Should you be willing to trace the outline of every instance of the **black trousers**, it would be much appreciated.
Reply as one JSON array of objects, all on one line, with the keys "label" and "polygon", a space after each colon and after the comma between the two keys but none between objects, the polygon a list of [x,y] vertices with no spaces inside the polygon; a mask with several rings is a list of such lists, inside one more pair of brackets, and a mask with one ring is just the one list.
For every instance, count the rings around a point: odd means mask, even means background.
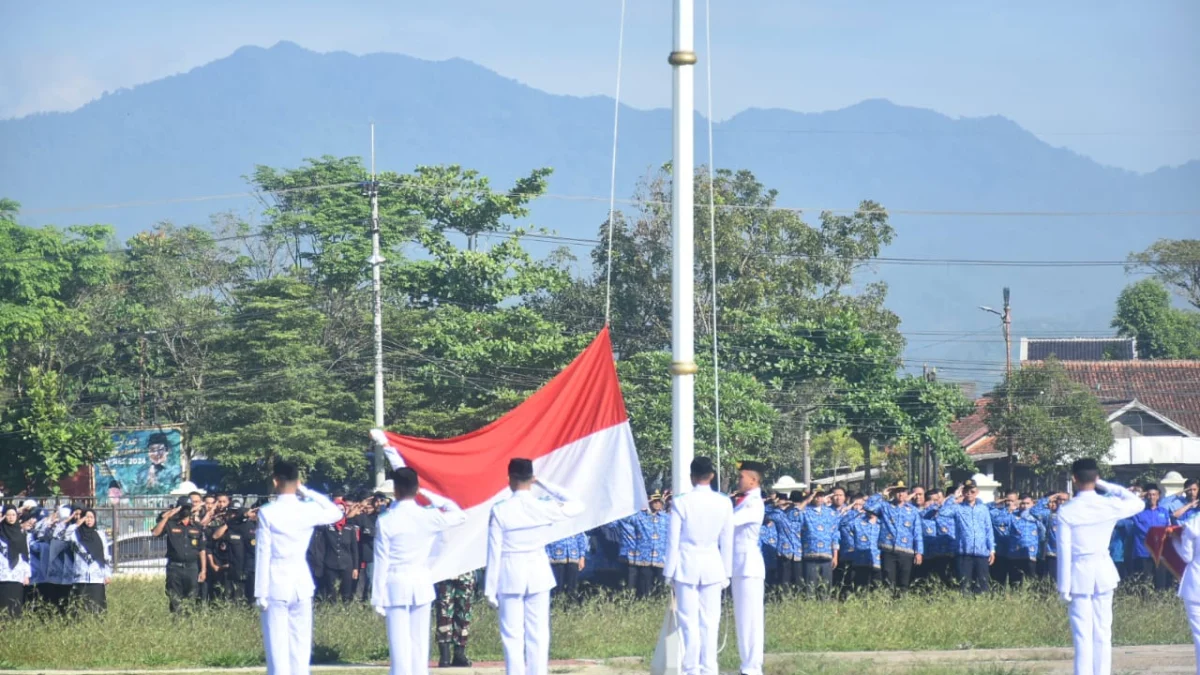
[{"label": "black trousers", "polygon": [[638,574],[636,584],[637,597],[644,598],[648,596],[658,589],[662,582],[662,578],[663,568],[654,566],[643,566],[638,568]]},{"label": "black trousers", "polygon": [[987,557],[977,556],[960,555],[955,558],[957,574],[963,593],[971,593],[978,594],[990,591],[990,575]]},{"label": "black trousers", "polygon": [[937,581],[947,586],[952,586],[957,579],[956,568],[956,563],[954,557],[945,555],[941,555],[933,558],[926,558],[921,567],[925,572],[925,577],[933,581]]},{"label": "black trousers", "polygon": [[804,586],[807,594],[812,595],[816,594],[823,599],[827,599],[833,586],[833,569],[831,560],[819,560],[805,560],[802,564]]},{"label": "black trousers", "polygon": [[349,602],[354,598],[355,582],[353,575],[353,569],[337,570],[326,568],[323,573],[321,586],[322,592],[322,599],[333,600],[339,596],[343,602]]},{"label": "black trousers", "polygon": [[897,591],[907,589],[911,584],[915,555],[911,553],[892,551],[881,551],[881,559],[884,579],[888,586]]},{"label": "black trousers", "polygon": [[569,597],[576,595],[578,589],[579,567],[577,562],[567,562],[563,563],[552,563],[551,568],[555,579],[556,585],[551,594],[558,595],[565,593]]},{"label": "black trousers", "polygon": [[107,608],[105,583],[87,583],[85,584],[75,584],[72,589],[71,598],[81,612],[97,614],[105,613]]},{"label": "black trousers", "polygon": [[19,619],[22,615],[25,596],[25,586],[19,582],[0,582],[0,620],[5,614],[14,619]]},{"label": "black trousers", "polygon": [[1034,573],[1035,561],[1027,559],[1014,559],[1007,559],[1005,574],[1005,582],[1010,585],[1015,587],[1021,585],[1027,577],[1032,577]]},{"label": "black trousers", "polygon": [[639,566],[626,562],[625,565],[625,585],[628,590],[632,591],[636,590]]},{"label": "black trousers", "polygon": [[43,602],[54,609],[61,614],[66,612],[70,598],[71,590],[71,585],[48,583],[43,583],[38,585],[38,590]]},{"label": "black trousers", "polygon": [[795,589],[801,587],[804,579],[803,562],[780,556],[778,559],[779,583],[780,588],[785,589]]},{"label": "black trousers", "polygon": [[188,563],[178,563],[168,562],[166,574],[166,591],[169,601],[169,608],[172,613],[178,613],[183,610],[185,602],[193,605],[198,598],[200,585],[198,581],[199,569],[199,561]]},{"label": "black trousers", "polygon": [[854,573],[854,587],[859,590],[872,590],[879,587],[881,580],[881,569],[873,566],[863,565],[857,565],[853,567]]},{"label": "black trousers", "polygon": [[1048,555],[1038,561],[1037,570],[1037,575],[1041,578],[1056,578],[1057,572],[1057,557],[1054,555]]},{"label": "black trousers", "polygon": [[840,597],[844,597],[852,588],[854,584],[854,569],[851,563],[847,559],[839,560],[839,564],[833,571],[833,584]]},{"label": "black trousers", "polygon": [[1174,586],[1169,569],[1164,565],[1156,565],[1153,558],[1137,558],[1134,562],[1136,569],[1137,578],[1143,583],[1150,585],[1151,583],[1156,590],[1168,590]]}]

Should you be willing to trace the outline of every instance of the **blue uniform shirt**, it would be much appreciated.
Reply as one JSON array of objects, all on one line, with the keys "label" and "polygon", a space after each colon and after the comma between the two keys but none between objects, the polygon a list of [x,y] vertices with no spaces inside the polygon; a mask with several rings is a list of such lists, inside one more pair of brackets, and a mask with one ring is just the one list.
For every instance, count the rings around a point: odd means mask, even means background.
[{"label": "blue uniform shirt", "polygon": [[955,518],[951,514],[943,513],[939,506],[931,503],[922,512],[926,555],[933,557],[939,557],[952,556],[956,554],[956,540],[957,526]]},{"label": "blue uniform shirt", "polygon": [[910,503],[893,504],[884,500],[882,494],[876,494],[869,497],[864,508],[880,514],[880,535],[879,546],[881,550],[919,554],[924,554],[924,546],[920,512]]},{"label": "blue uniform shirt", "polygon": [[881,552],[878,544],[881,534],[881,522],[877,519],[873,523],[869,514],[860,513],[851,519],[851,528],[855,541],[855,547],[852,557],[853,566],[862,567],[870,566],[877,569],[881,568]]},{"label": "blue uniform shirt", "polygon": [[635,521],[637,513],[606,525],[616,532],[618,544],[618,555],[625,563],[634,564],[638,563],[637,553],[637,541]]},{"label": "blue uniform shirt", "polygon": [[838,551],[840,544],[840,538],[838,528],[839,516],[832,507],[821,506],[819,507],[809,506],[799,510],[801,529],[801,543],[804,554],[804,559],[820,561],[831,560],[834,552]]},{"label": "blue uniform shirt", "polygon": [[768,519],[775,524],[778,542],[778,556],[790,560],[803,560],[803,549],[801,537],[801,523],[800,510],[794,507],[783,510],[768,504],[765,512]]},{"label": "blue uniform shirt", "polygon": [[637,565],[644,566],[660,567],[664,566],[668,534],[669,514],[664,510],[657,513],[642,512],[638,513],[634,522],[637,536]]},{"label": "blue uniform shirt", "polygon": [[988,557],[996,551],[996,543],[990,508],[978,500],[972,507],[965,502],[961,503],[949,497],[944,501],[938,516],[952,517],[955,523],[955,555]]},{"label": "blue uniform shirt", "polygon": [[773,570],[778,567],[778,543],[776,529],[774,522],[767,520],[760,529],[759,541],[766,569]]},{"label": "blue uniform shirt", "polygon": [[1145,546],[1145,540],[1151,528],[1159,526],[1165,527],[1170,524],[1171,514],[1161,505],[1153,509],[1147,507],[1144,511],[1132,517],[1133,535],[1133,556],[1139,560],[1152,557]]},{"label": "blue uniform shirt", "polygon": [[1044,534],[1042,552],[1042,557],[1057,557],[1057,526],[1058,522],[1057,511],[1049,508],[1049,498],[1043,497],[1036,502],[1030,513],[1041,521],[1044,529]]},{"label": "blue uniform shirt", "polygon": [[1110,556],[1114,563],[1123,563],[1126,558],[1126,551],[1129,533],[1132,523],[1130,519],[1125,519],[1118,522],[1114,528],[1112,536],[1110,540]]},{"label": "blue uniform shirt", "polygon": [[1012,535],[1012,525],[1013,513],[1007,510],[1006,506],[998,506],[994,504],[989,506],[991,516],[997,556],[1009,558],[1014,548],[1010,539]]},{"label": "blue uniform shirt", "polygon": [[857,547],[853,526],[855,520],[861,516],[861,512],[849,509],[845,509],[840,513],[838,521],[839,539],[839,560],[849,560],[852,564],[854,553]]},{"label": "blue uniform shirt", "polygon": [[1039,554],[1040,544],[1044,537],[1045,528],[1043,523],[1029,512],[1020,511],[1009,514],[1010,535],[1008,541],[1008,552],[1007,557],[1011,559],[1023,559],[1036,560]]}]

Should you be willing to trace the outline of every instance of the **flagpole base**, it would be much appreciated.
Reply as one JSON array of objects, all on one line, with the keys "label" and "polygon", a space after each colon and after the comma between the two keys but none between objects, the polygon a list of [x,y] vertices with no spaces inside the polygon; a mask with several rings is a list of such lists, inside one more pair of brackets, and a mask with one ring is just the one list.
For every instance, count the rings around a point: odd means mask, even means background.
[{"label": "flagpole base", "polygon": [[675,595],[672,589],[667,610],[650,666],[650,675],[681,675],[682,669],[683,645],[677,620]]}]

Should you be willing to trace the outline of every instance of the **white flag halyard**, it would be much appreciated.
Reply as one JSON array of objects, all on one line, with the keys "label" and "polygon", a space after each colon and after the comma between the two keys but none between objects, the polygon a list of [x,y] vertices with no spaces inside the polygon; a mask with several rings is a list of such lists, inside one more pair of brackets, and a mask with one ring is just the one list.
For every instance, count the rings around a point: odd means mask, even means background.
[{"label": "white flag halyard", "polygon": [[393,466],[406,465],[418,471],[422,487],[453,500],[467,512],[468,522],[444,534],[434,554],[432,569],[435,580],[450,579],[486,565],[487,525],[492,504],[509,496],[507,473],[509,459],[521,457],[533,460],[536,476],[563,489],[587,506],[582,515],[548,529],[547,543],[623,518],[645,507],[648,498],[616,372],[607,328],[562,372],[508,414],[477,431],[452,439],[421,439],[373,429],[371,438],[384,450]]}]

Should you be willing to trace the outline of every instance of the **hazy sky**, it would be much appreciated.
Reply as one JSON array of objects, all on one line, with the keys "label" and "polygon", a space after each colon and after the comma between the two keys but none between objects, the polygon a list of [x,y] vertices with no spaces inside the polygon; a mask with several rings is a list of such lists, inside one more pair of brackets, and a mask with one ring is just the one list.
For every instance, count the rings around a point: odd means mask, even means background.
[{"label": "hazy sky", "polygon": [[[713,0],[714,115],[722,119],[748,107],[780,107],[803,111],[833,110],[868,98],[883,98],[956,116],[1005,115],[1055,145],[1068,147],[1107,164],[1143,171],[1200,158],[1200,16],[1198,0],[1009,0],[854,2],[843,0]],[[56,0],[52,2],[11,1],[0,4],[0,118],[75,108],[105,92],[181,72],[224,56],[247,43],[266,47],[285,39],[317,51],[396,52],[431,59],[464,57],[541,89],[560,94],[613,94],[620,0],[483,0],[369,1],[279,0],[181,2]],[[669,106],[670,0],[628,0],[623,100],[637,107]],[[697,47],[704,64],[704,0],[697,0]],[[705,107],[702,67],[698,72],[698,108]]]}]

